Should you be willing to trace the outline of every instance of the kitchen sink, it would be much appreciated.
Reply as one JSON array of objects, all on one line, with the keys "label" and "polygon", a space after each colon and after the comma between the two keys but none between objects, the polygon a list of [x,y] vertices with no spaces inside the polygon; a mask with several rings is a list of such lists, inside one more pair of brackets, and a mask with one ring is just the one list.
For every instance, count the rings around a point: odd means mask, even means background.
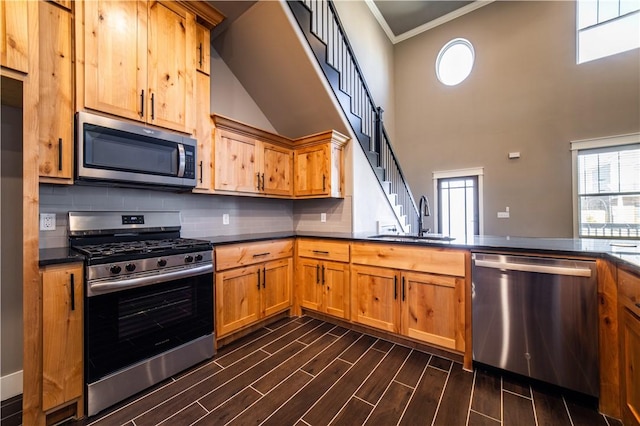
[{"label": "kitchen sink", "polygon": [[418,242],[425,241],[423,242],[434,241],[451,241],[456,238],[448,236],[442,234],[428,233],[420,236],[413,234],[397,235],[387,234],[375,235],[368,238],[373,239],[392,241],[401,241]]}]

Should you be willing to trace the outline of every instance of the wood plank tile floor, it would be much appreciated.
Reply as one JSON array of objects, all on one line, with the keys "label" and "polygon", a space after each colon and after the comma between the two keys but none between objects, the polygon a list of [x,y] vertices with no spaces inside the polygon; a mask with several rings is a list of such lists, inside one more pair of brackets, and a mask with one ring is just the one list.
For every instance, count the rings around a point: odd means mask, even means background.
[{"label": "wood plank tile floor", "polygon": [[459,363],[330,324],[307,316],[280,320],[221,349],[214,358],[121,403],[109,410],[86,420],[66,423],[73,426],[213,425],[363,425],[586,425],[619,426],[621,422],[599,414],[596,409],[583,401],[563,395],[559,391],[487,371],[465,372]]}]

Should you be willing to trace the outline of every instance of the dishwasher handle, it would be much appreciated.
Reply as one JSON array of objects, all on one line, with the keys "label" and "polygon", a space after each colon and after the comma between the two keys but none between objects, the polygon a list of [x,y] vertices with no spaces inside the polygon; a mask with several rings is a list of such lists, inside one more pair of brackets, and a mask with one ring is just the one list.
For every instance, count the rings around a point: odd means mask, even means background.
[{"label": "dishwasher handle", "polygon": [[592,277],[592,270],[588,268],[572,267],[545,265],[528,264],[515,262],[486,260],[476,259],[475,262],[475,266],[480,267],[484,267],[496,269],[516,271],[551,274],[560,275],[582,277]]}]

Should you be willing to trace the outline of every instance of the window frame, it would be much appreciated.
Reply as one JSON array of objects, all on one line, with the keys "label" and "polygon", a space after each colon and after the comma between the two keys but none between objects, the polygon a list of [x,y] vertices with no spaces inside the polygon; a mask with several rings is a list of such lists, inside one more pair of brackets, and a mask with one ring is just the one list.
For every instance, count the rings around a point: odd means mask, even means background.
[{"label": "window frame", "polygon": [[595,238],[618,239],[629,239],[626,237],[618,237],[612,236],[598,237],[580,236],[580,205],[579,200],[580,196],[579,189],[578,162],[578,157],[579,151],[620,146],[632,145],[640,143],[640,133],[627,134],[598,138],[570,141],[570,146],[572,157],[572,197],[573,219],[573,234],[574,238]]},{"label": "window frame", "polygon": [[436,232],[441,232],[440,225],[441,221],[439,215],[439,204],[438,195],[439,191],[438,184],[440,179],[445,179],[471,177],[477,178],[478,227],[479,235],[484,235],[483,195],[483,185],[484,167],[476,167],[474,168],[458,169],[454,170],[436,171],[432,173],[433,186],[434,192],[433,203],[434,227],[436,227]]}]

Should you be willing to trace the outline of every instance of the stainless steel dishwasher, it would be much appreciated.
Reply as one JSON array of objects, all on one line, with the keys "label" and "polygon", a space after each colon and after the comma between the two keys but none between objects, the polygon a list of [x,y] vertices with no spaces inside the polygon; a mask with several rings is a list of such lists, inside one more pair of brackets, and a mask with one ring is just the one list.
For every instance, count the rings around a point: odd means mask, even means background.
[{"label": "stainless steel dishwasher", "polygon": [[473,356],[474,361],[537,379],[592,396],[599,396],[598,339],[597,286],[595,262],[589,261],[483,253],[473,253],[472,280],[472,314]]}]

